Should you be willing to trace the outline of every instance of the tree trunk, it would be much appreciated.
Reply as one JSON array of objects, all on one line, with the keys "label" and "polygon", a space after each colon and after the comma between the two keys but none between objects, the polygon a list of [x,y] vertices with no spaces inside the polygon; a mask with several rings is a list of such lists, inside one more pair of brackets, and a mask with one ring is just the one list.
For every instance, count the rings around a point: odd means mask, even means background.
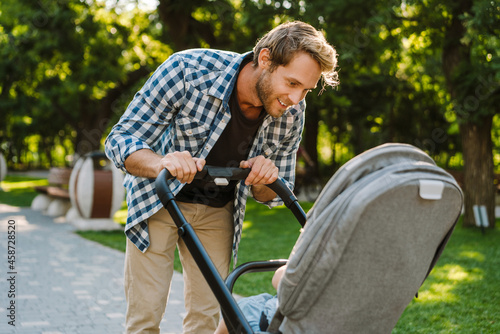
[{"label": "tree trunk", "polygon": [[[493,158],[491,132],[493,115],[485,114],[477,119],[467,118],[461,120],[460,132],[462,140],[462,145],[464,164],[464,187],[465,207],[464,226],[474,226],[475,222],[473,209],[473,205],[482,205],[486,206],[490,228],[494,228],[495,220],[494,214],[495,206],[495,195],[493,181],[494,177],[493,170]],[[460,83],[456,76],[460,67],[472,67],[470,55],[471,54],[470,45],[462,43],[462,39],[465,35],[466,29],[462,19],[463,15],[471,12],[472,0],[461,0],[454,3],[451,22],[446,28],[442,59],[444,72],[451,99],[460,101],[462,97],[457,88]]]},{"label": "tree trunk", "polygon": [[314,162],[315,166],[314,170],[315,176],[319,177],[318,150],[317,152],[318,140],[318,135],[319,113],[317,108],[307,108],[305,115],[305,126],[304,137],[303,141],[305,149],[313,162]]},{"label": "tree trunk", "polygon": [[123,82],[117,83],[116,87],[108,91],[106,96],[99,101],[87,100],[80,103],[80,113],[79,121],[74,127],[77,132],[75,143],[75,153],[77,158],[93,151],[102,150],[101,141],[106,130],[113,115],[113,104],[138,81],[142,80],[149,75],[150,71],[146,66],[142,66],[138,69],[129,73]]},{"label": "tree trunk", "polygon": [[482,205],[486,206],[490,228],[495,228],[495,189],[493,181],[494,177],[494,168],[492,154],[492,141],[491,137],[492,123],[493,115],[483,117],[482,122],[477,124],[468,122],[461,125],[460,130],[462,141],[464,165],[465,214],[463,223],[465,227],[475,226],[475,221],[473,209],[473,205]]},{"label": "tree trunk", "polygon": [[101,149],[101,140],[108,124],[108,120],[103,118],[104,119],[100,119],[100,125],[94,125],[94,122],[87,122],[77,129],[76,141],[75,146],[75,154],[79,157],[84,156],[84,155],[93,151],[97,151]]},{"label": "tree trunk", "polygon": [[200,40],[202,40],[212,47],[217,44],[217,40],[214,35],[214,31],[209,23],[197,21],[193,16],[193,11],[198,8],[204,5],[204,1],[200,0],[189,0],[182,3],[177,0],[160,0],[157,9],[160,18],[165,27],[169,29],[164,29],[163,36],[164,42],[174,45],[174,50],[178,51],[201,46]]}]

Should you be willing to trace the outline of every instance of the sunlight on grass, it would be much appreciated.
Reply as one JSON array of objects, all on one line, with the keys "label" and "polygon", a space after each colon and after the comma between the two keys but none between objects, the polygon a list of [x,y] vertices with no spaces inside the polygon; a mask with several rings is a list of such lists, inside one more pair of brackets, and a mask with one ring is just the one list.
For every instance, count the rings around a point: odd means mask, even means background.
[{"label": "sunlight on grass", "polygon": [[47,185],[48,181],[45,179],[40,179],[38,180],[33,180],[21,181],[19,182],[14,180],[12,181],[4,181],[1,183],[2,187],[5,191],[11,191],[23,189],[27,188],[31,188],[36,186],[40,186]]},{"label": "sunlight on grass", "polygon": [[451,283],[436,283],[431,285],[429,289],[420,293],[419,294],[419,302],[423,303],[430,302],[454,302],[458,301],[457,296],[451,292],[455,284]]},{"label": "sunlight on grass", "polygon": [[246,220],[243,223],[243,233],[244,235],[244,231],[252,227],[253,225],[254,224],[250,221]]},{"label": "sunlight on grass", "polygon": [[428,289],[420,292],[419,295],[419,302],[423,303],[428,302],[447,302],[447,303],[459,301],[459,297],[451,291],[455,290],[456,286],[464,282],[471,282],[478,281],[483,279],[483,275],[477,272],[467,272],[462,266],[454,264],[447,264],[443,266],[436,268],[432,273],[434,280],[432,281],[438,281],[429,285]]},{"label": "sunlight on grass", "polygon": [[478,252],[472,251],[463,251],[461,252],[460,252],[459,256],[462,257],[478,261],[483,262],[484,262],[485,258],[484,254]]},{"label": "sunlight on grass", "polygon": [[432,275],[439,279],[445,280],[458,281],[464,281],[471,282],[483,279],[483,276],[475,270],[471,271],[466,271],[462,266],[455,264],[447,264],[440,267],[436,268]]},{"label": "sunlight on grass", "polygon": [[37,180],[18,182],[2,182],[2,186],[4,190],[9,191],[21,189],[30,187],[47,185],[48,184],[47,180],[41,179],[43,180]]},{"label": "sunlight on grass", "polygon": [[35,186],[40,186],[47,185],[48,183],[47,179],[32,177],[7,175],[4,181],[1,182],[2,191],[0,189],[0,203],[6,204],[14,206],[25,207],[30,206],[32,201],[38,193],[34,189]]},{"label": "sunlight on grass", "polygon": [[418,298],[414,299],[406,309],[392,333],[397,334],[458,333],[500,333],[500,307],[500,291],[498,282],[500,281],[500,249],[499,244],[500,230],[490,230],[483,234],[477,229],[456,228],[448,244],[436,266],[424,284],[419,290]]}]

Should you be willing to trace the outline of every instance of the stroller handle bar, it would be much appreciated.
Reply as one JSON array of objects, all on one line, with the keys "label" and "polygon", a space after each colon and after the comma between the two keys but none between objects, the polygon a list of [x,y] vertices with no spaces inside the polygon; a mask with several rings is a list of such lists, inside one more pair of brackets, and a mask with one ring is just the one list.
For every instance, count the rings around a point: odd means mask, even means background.
[{"label": "stroller handle bar", "polygon": [[[167,183],[168,179],[174,178],[167,169],[163,169],[156,179],[155,186],[157,194],[164,207],[170,214],[178,229],[178,234],[183,240],[192,256],[220,304],[222,313],[231,334],[236,333],[250,334],[254,333],[235,300],[230,290],[223,280],[193,228],[186,220],[175,200],[175,196],[172,193]],[[209,182],[213,182],[217,185],[228,185],[230,180],[244,180],[250,172],[250,169],[214,167],[206,165],[204,169],[196,174],[195,179],[203,179]],[[306,216],[299,204],[296,198],[280,177],[274,183],[268,186],[282,198],[286,205],[293,213],[302,226],[305,224]]]},{"label": "stroller handle bar", "polygon": [[[240,180],[244,180],[249,174],[251,170],[241,168],[227,167],[205,166],[202,171],[200,171],[195,175],[195,179],[204,180],[208,182],[212,182],[220,186],[224,186],[229,184],[229,181]],[[266,185],[272,190],[282,199],[285,204],[292,212],[302,226],[304,226],[306,221],[306,214],[298,204],[298,200],[285,183],[282,178],[278,178],[273,184]],[[167,169],[163,169],[156,179],[155,185],[157,194],[164,205],[166,207],[169,202],[176,198],[175,197],[168,186],[166,181],[174,178]]]}]

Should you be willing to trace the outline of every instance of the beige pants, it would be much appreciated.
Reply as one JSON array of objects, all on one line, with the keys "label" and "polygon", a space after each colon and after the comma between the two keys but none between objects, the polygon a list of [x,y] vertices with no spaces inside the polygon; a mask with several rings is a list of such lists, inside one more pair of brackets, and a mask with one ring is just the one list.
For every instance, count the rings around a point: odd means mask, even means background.
[{"label": "beige pants", "polygon": [[[128,305],[127,309],[126,322],[127,333],[160,333],[159,326],[164,314],[168,297],[173,271],[174,250],[177,244],[182,264],[185,288],[184,293],[187,314],[183,323],[184,333],[201,334],[214,332],[218,324],[219,312],[219,305],[216,299],[182,240],[177,233],[177,228],[166,209],[161,209],[158,213],[152,216],[148,222],[150,242],[150,246],[145,253],[140,252],[131,241],[127,239],[125,262],[125,292]],[[233,202],[222,208],[215,208],[199,204],[182,203],[178,204],[188,223],[192,225],[205,248],[223,278],[227,276],[229,269],[233,237],[233,223],[232,212]]]}]

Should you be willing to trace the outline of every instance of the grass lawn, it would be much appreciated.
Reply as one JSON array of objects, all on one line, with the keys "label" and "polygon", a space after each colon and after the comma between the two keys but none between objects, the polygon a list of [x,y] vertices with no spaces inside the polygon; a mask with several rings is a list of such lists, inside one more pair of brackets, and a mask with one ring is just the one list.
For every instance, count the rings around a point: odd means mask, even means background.
[{"label": "grass lawn", "polygon": [[[478,229],[464,229],[459,226],[453,234],[437,265],[419,292],[419,297],[413,300],[403,314],[393,333],[500,333],[500,230],[500,220],[497,220],[497,230],[489,230],[483,235]],[[241,264],[248,261],[287,258],[299,234],[299,225],[291,213],[284,207],[270,209],[253,201],[248,202],[238,263]],[[32,178],[8,176],[2,184],[4,192],[0,191],[0,203],[18,206],[29,206],[36,193],[30,190],[33,185],[45,184],[45,180]],[[270,282],[273,273],[252,273],[241,277],[235,287],[235,292],[242,295],[250,295],[267,291],[274,294]],[[125,247],[125,237],[123,232],[78,232],[82,236],[123,251]],[[122,209],[114,218],[123,222],[126,213]],[[310,209],[312,203],[302,203],[306,211]],[[176,269],[180,271],[180,265],[177,261]]]},{"label": "grass lawn", "polygon": [[43,186],[48,184],[47,179],[38,178],[23,176],[15,176],[7,175],[3,182],[1,182],[1,187],[3,191],[0,190],[0,203],[11,205],[11,206],[28,207],[31,205],[32,200],[36,197],[38,193],[32,188],[35,186]]},{"label": "grass lawn", "polygon": [[436,266],[420,290],[418,298],[414,299],[405,311],[393,333],[500,333],[500,233],[498,229],[500,223],[497,218],[497,230],[489,231],[484,235],[476,229],[466,229],[457,227]]}]

